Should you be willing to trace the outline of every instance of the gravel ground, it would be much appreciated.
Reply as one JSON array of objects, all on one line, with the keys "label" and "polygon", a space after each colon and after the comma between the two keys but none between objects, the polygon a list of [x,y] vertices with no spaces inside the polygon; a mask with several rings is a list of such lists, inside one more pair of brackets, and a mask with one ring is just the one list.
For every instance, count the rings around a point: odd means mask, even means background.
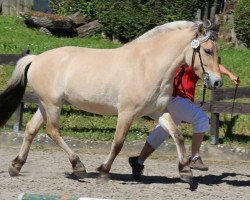
[{"label": "gravel ground", "polygon": [[161,151],[155,152],[154,156],[147,160],[145,164],[144,176],[142,178],[142,182],[134,182],[131,176],[131,169],[127,161],[128,157],[137,154],[142,146],[137,149],[128,145],[127,144],[115,161],[112,167],[109,179],[105,181],[99,178],[95,169],[105,159],[110,146],[108,145],[104,146],[93,143],[93,146],[89,145],[84,148],[75,149],[86,167],[88,174],[87,178],[76,180],[67,178],[65,174],[71,173],[71,166],[65,153],[58,148],[43,145],[33,146],[29,154],[27,161],[18,177],[10,177],[8,173],[8,167],[11,161],[17,154],[19,150],[19,145],[12,147],[0,144],[0,200],[12,200],[16,199],[20,193],[26,193],[50,195],[64,195],[72,197],[83,197],[113,199],[132,199],[136,200],[147,199],[199,199],[206,200],[217,199],[238,200],[242,199],[246,200],[250,200],[250,162],[245,160],[215,160],[208,157],[204,157],[205,163],[209,165],[209,171],[205,172],[193,171],[195,186],[192,191],[187,183],[183,183],[179,178],[177,168],[177,161],[175,156],[170,156]]}]

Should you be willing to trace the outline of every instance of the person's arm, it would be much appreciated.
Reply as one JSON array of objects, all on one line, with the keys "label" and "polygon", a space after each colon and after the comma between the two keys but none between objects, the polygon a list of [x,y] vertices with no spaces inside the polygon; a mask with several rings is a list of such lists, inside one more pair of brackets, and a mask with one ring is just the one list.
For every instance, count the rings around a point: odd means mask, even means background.
[{"label": "person's arm", "polygon": [[239,77],[236,76],[222,65],[220,63],[219,65],[219,69],[220,67],[221,74],[226,75],[235,83],[233,84],[237,84],[235,85],[239,84],[240,80],[239,81]]}]

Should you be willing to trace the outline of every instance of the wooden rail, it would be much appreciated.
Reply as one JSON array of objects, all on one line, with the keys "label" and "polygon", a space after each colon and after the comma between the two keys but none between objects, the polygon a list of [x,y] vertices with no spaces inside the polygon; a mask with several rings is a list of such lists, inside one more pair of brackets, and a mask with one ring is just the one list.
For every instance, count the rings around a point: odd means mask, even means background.
[{"label": "wooden rail", "polygon": [[[223,88],[217,89],[212,91],[212,100],[203,104],[202,109],[206,112],[211,112],[210,125],[210,136],[211,144],[218,144],[219,132],[219,117],[220,113],[229,113],[249,115],[250,113],[250,103],[224,102],[224,100],[231,100],[235,98],[235,100],[242,98],[250,98],[250,86],[246,87],[239,87],[235,95],[235,88]],[[26,92],[23,98],[22,102],[16,111],[15,116],[16,114],[15,122],[13,128],[14,131],[17,132],[21,130],[22,126],[23,111],[25,102],[33,103],[37,103],[38,99],[36,95],[32,92]],[[30,52],[27,50],[23,50],[21,54],[17,54],[1,55],[0,53],[0,65],[12,65],[16,63],[18,59],[28,54]],[[68,104],[67,102],[64,104]],[[198,102],[195,103],[198,104]]]},{"label": "wooden rail", "polygon": [[249,86],[247,87],[240,87],[236,90],[236,94],[235,92],[235,88],[221,88],[213,91],[212,94],[212,99],[210,103],[210,108],[209,112],[211,113],[210,125],[211,124],[210,130],[211,138],[211,144],[218,144],[219,126],[219,114],[221,113],[234,114],[238,114],[249,115],[250,113],[250,103],[227,102],[223,102],[223,100],[235,99],[235,101],[240,98],[250,98],[250,88]]}]

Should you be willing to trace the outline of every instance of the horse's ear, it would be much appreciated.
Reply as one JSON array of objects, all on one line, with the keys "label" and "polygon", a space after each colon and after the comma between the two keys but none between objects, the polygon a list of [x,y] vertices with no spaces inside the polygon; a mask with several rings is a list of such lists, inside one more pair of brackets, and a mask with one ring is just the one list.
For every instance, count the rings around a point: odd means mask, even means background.
[{"label": "horse's ear", "polygon": [[201,21],[200,20],[197,24],[198,29],[197,27],[198,32],[197,30],[197,32],[198,36],[204,35],[204,23]]}]

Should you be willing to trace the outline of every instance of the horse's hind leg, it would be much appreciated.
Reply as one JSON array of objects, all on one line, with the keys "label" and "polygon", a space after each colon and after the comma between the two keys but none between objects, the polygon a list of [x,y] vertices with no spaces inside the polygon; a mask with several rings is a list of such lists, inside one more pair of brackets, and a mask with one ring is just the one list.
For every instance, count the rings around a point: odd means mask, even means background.
[{"label": "horse's hind leg", "polygon": [[189,161],[185,156],[186,151],[185,150],[184,139],[182,135],[178,129],[171,116],[169,113],[164,113],[159,119],[159,123],[164,130],[168,131],[171,136],[175,142],[177,149],[179,160],[179,164],[178,169],[179,167],[180,178],[186,182],[191,183],[192,183],[192,172],[189,166]]},{"label": "horse's hind leg", "polygon": [[47,125],[47,133],[49,137],[67,153],[69,157],[69,159],[72,165],[73,171],[76,176],[81,177],[81,178],[86,176],[86,169],[82,162],[80,160],[79,156],[67,145],[63,139],[60,134],[59,127],[59,117],[61,109],[60,107],[49,104],[51,105],[46,105]]},{"label": "horse's hind leg", "polygon": [[42,108],[39,108],[34,115],[31,120],[27,123],[25,131],[25,134],[22,145],[17,157],[13,160],[9,168],[9,172],[10,176],[17,176],[19,173],[22,167],[26,161],[31,144],[34,138],[38,132],[39,128],[40,128],[44,121],[44,117],[41,112]]}]

